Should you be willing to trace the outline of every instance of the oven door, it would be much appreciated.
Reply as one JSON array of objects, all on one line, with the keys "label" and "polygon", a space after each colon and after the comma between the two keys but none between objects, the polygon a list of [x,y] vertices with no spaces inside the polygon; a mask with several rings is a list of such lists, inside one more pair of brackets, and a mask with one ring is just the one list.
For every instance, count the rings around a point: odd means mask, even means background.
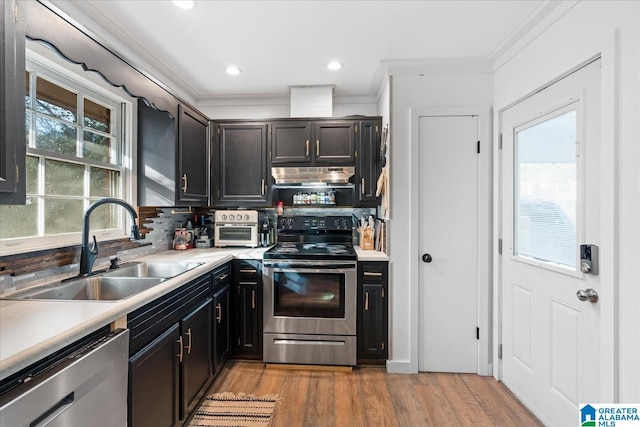
[{"label": "oven door", "polygon": [[268,333],[334,335],[356,335],[356,263],[348,261],[286,261],[264,260],[264,331]]}]

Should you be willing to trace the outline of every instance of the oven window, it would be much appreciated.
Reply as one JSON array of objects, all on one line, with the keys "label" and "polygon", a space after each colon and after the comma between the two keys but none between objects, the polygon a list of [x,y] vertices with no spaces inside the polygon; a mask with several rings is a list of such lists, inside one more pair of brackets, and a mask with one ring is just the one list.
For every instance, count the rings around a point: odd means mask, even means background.
[{"label": "oven window", "polygon": [[340,318],[345,318],[345,275],[336,273],[274,272],[274,312],[275,316],[299,317]]},{"label": "oven window", "polygon": [[219,227],[219,239],[225,241],[243,241],[250,242],[252,238],[252,227]]}]

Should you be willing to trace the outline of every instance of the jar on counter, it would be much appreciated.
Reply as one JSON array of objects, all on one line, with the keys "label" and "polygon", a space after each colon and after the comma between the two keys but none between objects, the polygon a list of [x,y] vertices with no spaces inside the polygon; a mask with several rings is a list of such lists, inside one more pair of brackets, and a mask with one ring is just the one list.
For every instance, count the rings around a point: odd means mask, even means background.
[{"label": "jar on counter", "polygon": [[278,216],[282,216],[284,213],[284,206],[282,201],[278,201],[276,207],[276,213]]}]

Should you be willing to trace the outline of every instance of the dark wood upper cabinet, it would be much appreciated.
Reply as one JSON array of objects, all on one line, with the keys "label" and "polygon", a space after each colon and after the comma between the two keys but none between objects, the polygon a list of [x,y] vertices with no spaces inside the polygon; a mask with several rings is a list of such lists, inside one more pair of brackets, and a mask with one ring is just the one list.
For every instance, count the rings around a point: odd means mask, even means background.
[{"label": "dark wood upper cabinet", "polygon": [[316,121],[300,120],[292,120],[288,121],[270,122],[270,152],[272,165],[294,166],[353,165],[355,161],[356,129],[357,122],[350,120],[320,120]]},{"label": "dark wood upper cabinet", "polygon": [[314,155],[316,164],[329,164],[354,165],[355,158],[356,121],[322,121],[314,122]]},{"label": "dark wood upper cabinet", "polygon": [[359,122],[359,129],[357,141],[356,177],[355,181],[356,205],[361,207],[378,205],[380,197],[376,197],[377,181],[381,171],[380,146],[381,142],[380,131],[381,120],[368,120]]},{"label": "dark wood upper cabinet", "polygon": [[311,161],[311,123],[306,121],[283,121],[270,123],[271,155],[271,163],[274,165],[290,163],[305,163]]},{"label": "dark wood upper cabinet", "polygon": [[179,105],[178,134],[178,167],[179,173],[178,204],[187,204],[206,205],[208,200],[208,193],[209,183],[208,179],[209,159],[209,143],[208,120],[204,117],[189,108]]},{"label": "dark wood upper cabinet", "polygon": [[25,172],[26,150],[25,117],[25,25],[23,15],[23,10],[18,8],[19,3],[11,0],[3,0],[0,4],[0,18],[2,22],[0,29],[2,36],[0,43],[0,189],[0,204],[7,205],[24,205],[26,201],[26,185]]},{"label": "dark wood upper cabinet", "polygon": [[214,206],[231,206],[254,207],[268,206],[270,198],[270,176],[267,159],[267,124],[263,122],[248,122],[244,123],[223,123],[215,125],[214,149],[215,153],[210,174],[217,179],[212,179],[212,198]]}]

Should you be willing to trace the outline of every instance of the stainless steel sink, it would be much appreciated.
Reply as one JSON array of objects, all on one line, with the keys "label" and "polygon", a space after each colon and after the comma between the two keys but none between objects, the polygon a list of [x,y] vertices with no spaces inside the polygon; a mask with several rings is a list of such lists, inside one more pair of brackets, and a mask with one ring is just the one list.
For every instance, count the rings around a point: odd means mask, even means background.
[{"label": "stainless steel sink", "polygon": [[36,300],[117,301],[127,298],[156,286],[166,280],[186,272],[203,264],[195,262],[178,263],[174,262],[132,262],[123,265],[119,268],[92,276],[69,280],[44,287],[31,288],[5,295],[0,295],[0,299]]},{"label": "stainless steel sink", "polygon": [[109,270],[103,275],[106,277],[140,277],[163,278],[171,278],[190,270],[202,264],[203,263],[191,262],[187,263],[165,262],[134,262],[130,263],[124,264],[118,269],[114,270]]},{"label": "stainless steel sink", "polygon": [[15,293],[6,297],[7,299],[36,300],[70,300],[93,301],[114,301],[121,300],[151,288],[166,280],[162,278],[120,277],[92,276],[58,284],[54,287],[50,287],[37,289],[28,289],[24,291]]}]

